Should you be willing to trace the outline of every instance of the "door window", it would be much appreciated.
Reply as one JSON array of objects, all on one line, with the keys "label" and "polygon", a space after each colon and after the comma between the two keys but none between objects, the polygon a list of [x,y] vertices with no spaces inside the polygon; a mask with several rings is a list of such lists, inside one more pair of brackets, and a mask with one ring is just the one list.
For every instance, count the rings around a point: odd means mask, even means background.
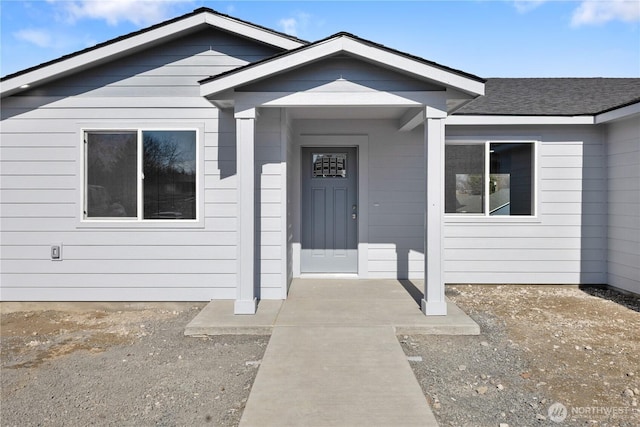
[{"label": "door window", "polygon": [[347,153],[312,153],[312,168],[313,178],[347,178]]}]

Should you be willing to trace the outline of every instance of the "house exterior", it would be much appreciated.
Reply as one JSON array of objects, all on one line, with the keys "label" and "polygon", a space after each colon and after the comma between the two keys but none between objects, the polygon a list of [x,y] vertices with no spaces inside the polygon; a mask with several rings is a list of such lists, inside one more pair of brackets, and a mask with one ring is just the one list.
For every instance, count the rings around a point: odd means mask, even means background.
[{"label": "house exterior", "polygon": [[294,277],[334,277],[424,279],[423,311],[428,315],[446,315],[444,283],[563,284],[604,284],[640,294],[640,79],[483,79],[344,33],[311,43],[203,8],[181,17],[8,76],[1,80],[1,300],[202,301],[233,298],[236,314],[253,314],[258,299],[284,299]]}]

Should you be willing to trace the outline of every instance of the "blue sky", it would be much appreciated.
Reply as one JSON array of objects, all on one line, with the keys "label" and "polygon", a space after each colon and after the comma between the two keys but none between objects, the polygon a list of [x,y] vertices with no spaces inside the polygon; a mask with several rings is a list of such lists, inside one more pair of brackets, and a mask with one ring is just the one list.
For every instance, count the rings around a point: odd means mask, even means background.
[{"label": "blue sky", "polygon": [[548,0],[388,1],[272,1],[134,0],[40,0],[32,1],[0,0],[0,75],[6,75],[189,12],[203,5],[229,15],[313,41],[344,31],[435,62],[484,77],[640,77],[640,0],[601,0],[571,1]]}]

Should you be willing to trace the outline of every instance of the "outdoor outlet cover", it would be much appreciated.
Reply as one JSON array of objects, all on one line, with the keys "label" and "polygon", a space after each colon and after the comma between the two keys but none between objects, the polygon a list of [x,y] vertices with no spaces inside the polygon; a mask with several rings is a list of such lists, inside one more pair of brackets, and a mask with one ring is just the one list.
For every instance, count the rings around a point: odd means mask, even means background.
[{"label": "outdoor outlet cover", "polygon": [[56,261],[61,261],[62,259],[62,247],[61,243],[56,245],[52,245],[51,248],[51,260]]}]

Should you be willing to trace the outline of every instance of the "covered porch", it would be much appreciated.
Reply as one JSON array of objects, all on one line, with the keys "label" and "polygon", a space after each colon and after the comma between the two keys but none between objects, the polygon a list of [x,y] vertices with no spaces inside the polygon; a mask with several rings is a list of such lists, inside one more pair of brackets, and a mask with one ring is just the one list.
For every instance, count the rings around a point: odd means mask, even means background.
[{"label": "covered porch", "polygon": [[[345,282],[357,288],[371,278],[416,279],[416,272],[420,273],[421,311],[426,315],[444,316],[449,312],[444,292],[442,235],[445,120],[450,112],[484,92],[482,79],[385,48],[347,34],[339,34],[325,40],[201,82],[201,94],[235,120],[235,145],[238,252],[236,295],[233,307],[234,314],[256,314],[259,300],[286,299],[293,279],[356,278]],[[337,149],[353,148],[356,157],[353,198],[342,202],[344,212],[330,213],[340,219],[335,221],[329,217],[305,224],[317,211],[304,211],[310,191],[305,185],[305,150],[311,148],[314,157],[333,156]],[[264,259],[265,241],[262,233],[266,168],[276,171],[278,189],[269,208],[279,210],[278,248],[270,240],[271,252],[280,250],[279,263],[269,262],[277,284],[267,283]],[[396,186],[403,186],[403,179],[411,188],[403,194],[412,211],[406,212],[390,186],[381,195],[375,186],[375,179],[384,179],[381,169]],[[385,225],[369,223],[375,209],[398,209],[384,213],[396,221],[381,234]],[[344,259],[332,258],[321,267],[304,264],[315,255],[335,254],[347,253]],[[395,262],[404,257],[407,265],[393,267],[381,272],[371,266]],[[316,223],[323,223],[322,245],[310,241],[309,234],[318,233]],[[383,165],[384,149],[395,159],[393,166]],[[264,144],[270,144],[269,166],[261,152]],[[413,171],[413,176],[405,176],[409,163]],[[353,242],[341,242],[347,233]],[[401,222],[410,217],[409,227]],[[377,158],[370,161],[375,147]],[[351,266],[341,263],[351,258]],[[400,235],[393,232],[404,227]],[[371,260],[374,250],[378,258]],[[387,141],[380,141],[385,132]]]}]

